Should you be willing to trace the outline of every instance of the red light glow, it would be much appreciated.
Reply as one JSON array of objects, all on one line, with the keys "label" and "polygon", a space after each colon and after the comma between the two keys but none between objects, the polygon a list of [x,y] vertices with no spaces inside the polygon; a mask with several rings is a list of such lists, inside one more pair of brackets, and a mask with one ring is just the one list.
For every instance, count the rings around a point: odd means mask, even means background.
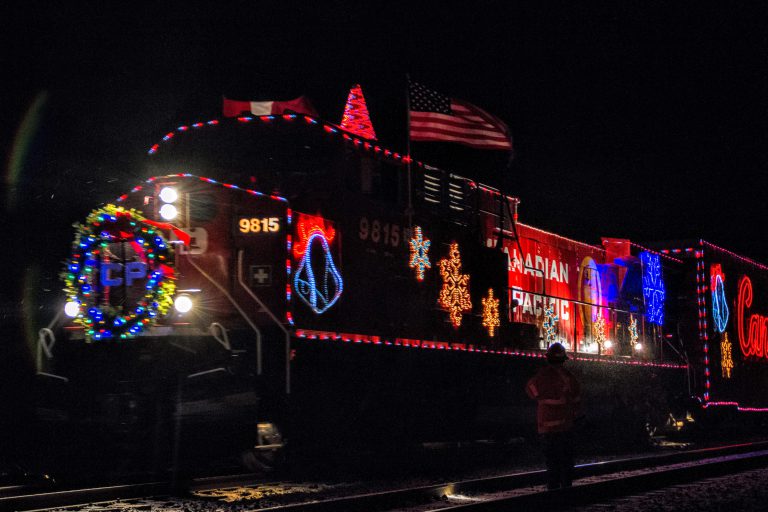
[{"label": "red light glow", "polygon": [[744,276],[740,282],[737,303],[737,318],[736,318],[739,343],[742,352],[745,357],[753,356],[759,358],[768,358],[768,321],[768,317],[754,313],[749,318],[749,325],[745,334],[745,319],[746,309],[751,307],[753,299],[753,290],[751,281],[748,276]]},{"label": "red light glow", "polygon": [[318,233],[322,235],[330,245],[335,237],[336,233],[335,229],[323,217],[300,214],[297,223],[297,230],[298,238],[293,245],[293,249],[294,255],[297,259],[302,257],[307,249],[307,243],[313,234]]}]

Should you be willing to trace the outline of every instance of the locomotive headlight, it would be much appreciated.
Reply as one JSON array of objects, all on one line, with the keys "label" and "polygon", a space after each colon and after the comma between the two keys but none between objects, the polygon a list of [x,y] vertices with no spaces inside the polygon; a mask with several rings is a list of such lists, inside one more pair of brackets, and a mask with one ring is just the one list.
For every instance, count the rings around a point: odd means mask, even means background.
[{"label": "locomotive headlight", "polygon": [[64,311],[67,316],[71,318],[75,318],[79,314],[80,308],[80,303],[75,301],[70,301],[65,304]]},{"label": "locomotive headlight", "polygon": [[643,344],[639,342],[637,342],[634,347],[635,351],[642,351],[643,349]]},{"label": "locomotive headlight", "polygon": [[174,301],[174,306],[177,312],[182,313],[186,313],[192,310],[194,303],[191,297],[185,294],[181,294],[176,297]]},{"label": "locomotive headlight", "polygon": [[171,203],[175,202],[178,198],[178,193],[176,189],[172,187],[165,187],[160,190],[159,196],[162,201],[166,203]]},{"label": "locomotive headlight", "polygon": [[176,218],[178,214],[178,210],[174,205],[170,204],[164,204],[160,209],[159,213],[163,219],[168,220],[172,220]]},{"label": "locomotive headlight", "polygon": [[604,343],[605,348],[608,349],[612,348],[613,344],[614,343],[610,340],[606,340]]}]

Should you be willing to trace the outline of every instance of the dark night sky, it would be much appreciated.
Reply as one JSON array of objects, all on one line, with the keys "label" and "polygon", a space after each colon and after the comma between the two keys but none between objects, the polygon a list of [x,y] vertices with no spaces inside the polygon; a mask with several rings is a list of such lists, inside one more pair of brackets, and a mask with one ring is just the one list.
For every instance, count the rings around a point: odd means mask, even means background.
[{"label": "dark night sky", "polygon": [[[339,122],[349,85],[361,82],[380,141],[400,152],[405,147],[404,74],[442,92],[474,102],[507,121],[514,135],[517,157],[510,172],[503,168],[501,155],[451,148],[416,145],[414,156],[491,182],[522,198],[522,221],[594,244],[602,236],[628,237],[638,241],[701,237],[766,262],[768,249],[765,169],[768,163],[768,49],[765,4],[748,6],[718,2],[671,2],[665,5],[640,1],[609,2],[603,5],[534,2],[456,2],[460,9],[438,2],[402,9],[391,3],[349,2],[279,2],[275,8],[264,2],[231,3],[225,8],[165,3],[150,8],[134,3],[93,3],[88,10],[76,3],[4,5],[0,14],[3,69],[0,139],[5,163],[4,214],[13,249],[28,255],[24,263],[41,268],[40,286],[56,295],[60,286],[56,276],[72,235],[71,223],[82,219],[87,211],[127,190],[143,178],[142,164],[148,147],[177,125],[219,117],[221,94],[237,99],[287,99],[302,93],[310,97],[327,120]],[[8,163],[11,145],[27,110],[42,91],[46,93],[37,123],[24,139],[29,150],[12,170]],[[15,271],[4,276],[4,300],[11,300],[19,290]]]}]

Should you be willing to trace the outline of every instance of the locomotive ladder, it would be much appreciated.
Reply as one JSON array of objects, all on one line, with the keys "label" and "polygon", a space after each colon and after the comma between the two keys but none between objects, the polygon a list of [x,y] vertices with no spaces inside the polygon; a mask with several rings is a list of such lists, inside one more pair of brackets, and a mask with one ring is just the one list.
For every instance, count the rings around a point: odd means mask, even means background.
[{"label": "locomotive ladder", "polygon": [[513,241],[518,240],[516,227],[517,213],[517,202],[512,200],[500,190],[493,189],[494,204],[488,205],[489,209],[487,209],[481,204],[479,195],[476,204],[476,209],[478,213],[483,213],[496,218],[495,241],[494,248],[501,249],[501,241],[505,239]]}]

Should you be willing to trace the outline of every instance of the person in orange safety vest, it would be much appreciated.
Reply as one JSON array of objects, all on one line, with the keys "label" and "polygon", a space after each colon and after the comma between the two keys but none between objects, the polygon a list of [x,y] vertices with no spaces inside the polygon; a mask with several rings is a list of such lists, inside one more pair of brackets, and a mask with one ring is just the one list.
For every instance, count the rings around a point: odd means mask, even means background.
[{"label": "person in orange safety vest", "polygon": [[538,431],[541,436],[547,465],[548,489],[554,489],[572,486],[574,459],[574,442],[573,429],[574,423],[581,413],[581,391],[579,383],[572,373],[563,367],[563,363],[568,359],[564,346],[559,343],[554,343],[547,349],[546,356],[548,364],[540,369],[527,383],[526,390],[529,397],[537,401],[537,419]]}]

